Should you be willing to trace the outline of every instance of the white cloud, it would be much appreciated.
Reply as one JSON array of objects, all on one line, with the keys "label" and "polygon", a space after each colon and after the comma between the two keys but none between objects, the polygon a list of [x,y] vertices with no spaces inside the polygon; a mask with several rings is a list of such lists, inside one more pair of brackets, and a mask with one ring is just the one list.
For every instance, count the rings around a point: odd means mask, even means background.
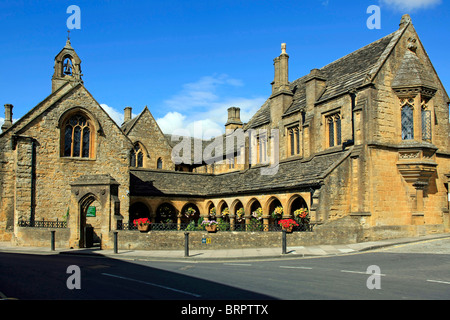
[{"label": "white cloud", "polygon": [[381,4],[384,4],[402,12],[407,11],[412,11],[418,9],[423,9],[431,7],[438,5],[442,3],[442,0],[380,0]]},{"label": "white cloud", "polygon": [[[194,82],[183,85],[182,90],[171,98],[164,102],[164,108],[175,111],[168,112],[165,116],[156,120],[164,133],[182,135],[189,135],[198,138],[209,139],[225,132],[224,126],[228,117],[228,108],[233,106],[241,108],[241,120],[246,123],[266,100],[262,97],[250,98],[227,96],[229,87],[240,87],[244,85],[241,80],[231,78],[223,74],[221,75],[205,76]],[[227,93],[219,93],[223,91]]]},{"label": "white cloud", "polygon": [[105,104],[99,104],[119,126],[123,123],[124,117],[124,116],[123,112],[120,112],[109,106]]},{"label": "white cloud", "polygon": [[0,129],[1,127],[2,126],[4,122],[4,118],[1,118],[0,116]]}]

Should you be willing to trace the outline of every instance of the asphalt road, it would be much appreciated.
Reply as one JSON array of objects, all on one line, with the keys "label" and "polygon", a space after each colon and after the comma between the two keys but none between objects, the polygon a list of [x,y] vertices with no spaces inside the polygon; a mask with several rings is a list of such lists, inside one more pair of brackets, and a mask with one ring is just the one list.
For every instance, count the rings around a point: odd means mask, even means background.
[{"label": "asphalt road", "polygon": [[[450,296],[450,239],[440,239],[363,253],[317,258],[280,259],[263,261],[229,261],[209,263],[130,261],[107,258],[69,255],[37,255],[0,253],[0,296],[26,300],[160,300],[183,301],[182,305],[209,300],[224,301],[323,300],[354,300],[419,299],[448,300]],[[69,266],[78,266],[80,272],[67,271]]]}]

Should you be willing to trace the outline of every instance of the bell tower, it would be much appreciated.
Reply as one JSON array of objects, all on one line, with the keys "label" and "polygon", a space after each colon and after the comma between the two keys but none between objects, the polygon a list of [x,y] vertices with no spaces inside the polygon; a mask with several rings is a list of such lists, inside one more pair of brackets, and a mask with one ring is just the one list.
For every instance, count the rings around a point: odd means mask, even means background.
[{"label": "bell tower", "polygon": [[60,88],[60,87],[68,82],[70,82],[74,84],[83,83],[82,79],[81,68],[81,60],[78,56],[73,48],[72,48],[70,40],[70,31],[68,31],[68,38],[65,46],[58,54],[55,58],[54,73],[52,79],[52,92],[54,92]]}]

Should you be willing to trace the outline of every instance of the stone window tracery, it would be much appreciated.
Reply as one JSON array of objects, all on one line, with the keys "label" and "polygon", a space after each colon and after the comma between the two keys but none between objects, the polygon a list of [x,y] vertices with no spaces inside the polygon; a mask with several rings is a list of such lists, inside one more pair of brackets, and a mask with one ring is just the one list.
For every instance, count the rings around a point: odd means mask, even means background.
[{"label": "stone window tracery", "polygon": [[138,143],[136,143],[134,147],[131,151],[130,166],[139,168],[143,167],[144,157],[144,153],[142,148],[140,144]]},{"label": "stone window tracery", "polygon": [[80,114],[75,114],[69,118],[64,127],[64,146],[63,157],[72,157],[91,158],[91,153],[92,134],[93,130],[91,122],[84,116]]},{"label": "stone window tracery", "polygon": [[402,137],[402,140],[413,140],[414,138],[414,109],[412,103],[413,103],[413,99],[409,99],[408,101],[402,103],[401,114]]},{"label": "stone window tracery", "polygon": [[328,147],[332,147],[341,145],[342,143],[341,132],[342,131],[341,124],[341,117],[340,113],[335,113],[335,114],[327,116],[326,118],[326,122],[328,137]]}]

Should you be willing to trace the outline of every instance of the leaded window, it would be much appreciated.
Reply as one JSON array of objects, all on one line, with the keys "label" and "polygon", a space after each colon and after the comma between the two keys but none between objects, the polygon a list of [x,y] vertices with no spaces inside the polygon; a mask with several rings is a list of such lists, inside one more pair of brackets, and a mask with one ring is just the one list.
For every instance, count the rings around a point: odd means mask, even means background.
[{"label": "leaded window", "polygon": [[328,147],[330,147],[337,146],[342,144],[342,137],[341,118],[340,113],[335,113],[335,114],[327,116],[326,118],[326,122],[328,134]]},{"label": "leaded window", "polygon": [[143,150],[139,143],[137,143],[131,151],[131,153],[130,166],[135,167],[143,167],[144,155]]},{"label": "leaded window", "polygon": [[408,104],[407,104],[402,107],[401,112],[402,137],[402,140],[413,140],[414,138],[414,122],[413,118],[414,110],[412,106]]},{"label": "leaded window", "polygon": [[82,115],[73,115],[67,122],[64,129],[64,153],[63,153],[65,157],[74,157],[89,158],[91,151],[91,125],[87,118]]},{"label": "leaded window", "polygon": [[160,158],[158,158],[157,163],[157,169],[162,169],[163,167],[162,159]]},{"label": "leaded window", "polygon": [[432,136],[432,121],[431,112],[429,109],[428,111],[426,107],[423,107],[421,112],[422,118],[422,140],[429,141],[431,142]]},{"label": "leaded window", "polygon": [[289,154],[292,156],[300,154],[301,150],[301,146],[300,131],[298,127],[290,127],[292,128],[288,128],[288,136],[289,142],[288,140],[289,146]]}]

